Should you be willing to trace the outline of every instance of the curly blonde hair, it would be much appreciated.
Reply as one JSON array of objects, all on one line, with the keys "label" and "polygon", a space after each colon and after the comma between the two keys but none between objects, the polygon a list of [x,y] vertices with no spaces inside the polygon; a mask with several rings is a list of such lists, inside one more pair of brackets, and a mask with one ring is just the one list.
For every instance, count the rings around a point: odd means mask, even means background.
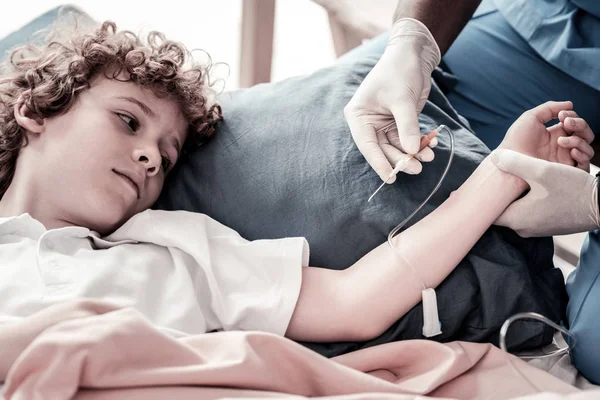
[{"label": "curly blonde hair", "polygon": [[[222,119],[221,108],[214,100],[214,93],[210,88],[209,76],[210,62],[203,65],[194,62],[190,54],[183,45],[166,39],[162,33],[150,32],[145,43],[135,34],[129,31],[118,31],[115,23],[108,21],[92,30],[79,27],[74,24],[59,31],[56,26],[44,45],[26,45],[13,50],[0,77],[0,200],[8,188],[14,176],[17,158],[21,148],[27,145],[27,138],[24,130],[16,121],[13,109],[20,100],[39,117],[48,118],[66,113],[77,99],[78,93],[89,87],[90,80],[99,73],[112,74],[107,78],[115,78],[124,71],[129,80],[141,86],[151,88],[158,97],[167,96],[178,102],[189,124],[188,139],[184,148],[204,143],[215,131],[215,124]],[[63,35],[63,41],[56,38]]]}]

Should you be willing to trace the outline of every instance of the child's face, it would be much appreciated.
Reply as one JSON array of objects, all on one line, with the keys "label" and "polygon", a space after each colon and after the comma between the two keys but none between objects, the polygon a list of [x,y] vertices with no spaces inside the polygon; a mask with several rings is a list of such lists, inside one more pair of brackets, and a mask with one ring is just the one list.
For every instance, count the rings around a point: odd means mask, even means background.
[{"label": "child's face", "polygon": [[91,87],[80,94],[76,102],[66,114],[46,119],[43,132],[33,137],[21,152],[34,152],[37,164],[36,177],[32,187],[48,204],[53,215],[75,225],[84,226],[104,234],[111,232],[135,214],[149,208],[157,199],[162,188],[166,174],[178,159],[180,150],[186,138],[188,123],[176,102],[167,98],[159,98],[149,89],[143,89],[130,82],[124,82],[99,76],[91,81]]}]

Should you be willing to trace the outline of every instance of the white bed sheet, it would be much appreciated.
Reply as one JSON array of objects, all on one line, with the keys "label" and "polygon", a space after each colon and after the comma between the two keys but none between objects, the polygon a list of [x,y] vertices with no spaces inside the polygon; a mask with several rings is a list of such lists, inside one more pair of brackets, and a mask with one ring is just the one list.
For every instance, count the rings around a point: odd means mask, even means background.
[{"label": "white bed sheet", "polygon": [[[557,355],[549,357],[540,357],[528,360],[529,364],[534,366],[547,372],[567,383],[576,387],[582,390],[587,390],[600,389],[600,385],[595,385],[582,376],[573,365],[568,352],[561,355]],[[549,354],[560,349],[566,348],[567,345],[559,331],[554,336],[553,343],[540,349],[527,354],[542,356],[544,354]]]}]

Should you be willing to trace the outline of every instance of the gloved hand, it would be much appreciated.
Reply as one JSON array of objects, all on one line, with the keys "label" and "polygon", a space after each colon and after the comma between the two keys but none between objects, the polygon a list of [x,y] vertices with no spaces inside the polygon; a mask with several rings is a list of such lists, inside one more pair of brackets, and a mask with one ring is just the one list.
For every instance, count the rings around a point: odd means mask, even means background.
[{"label": "gloved hand", "polygon": [[[423,109],[431,88],[431,73],[441,60],[441,53],[435,40],[425,25],[418,21],[410,18],[404,18],[397,21],[392,27],[388,44],[381,58],[362,83],[343,111],[357,146],[367,161],[384,181],[388,178],[397,162],[405,153],[416,154],[407,167],[405,173],[418,174],[422,169],[420,161],[432,161],[434,154],[430,148],[426,148],[419,152],[420,133],[418,119],[418,115]],[[394,129],[383,129],[394,121]],[[388,183],[396,181],[394,176]]]},{"label": "gloved hand", "polygon": [[600,227],[600,217],[598,207],[598,187],[597,178],[580,169],[558,163],[550,162],[525,155],[511,150],[497,149],[490,156],[491,161],[501,170],[524,179],[530,185],[530,191],[522,198],[511,204],[498,219],[495,224],[513,229],[522,237],[548,236],[568,234],[589,231]]}]

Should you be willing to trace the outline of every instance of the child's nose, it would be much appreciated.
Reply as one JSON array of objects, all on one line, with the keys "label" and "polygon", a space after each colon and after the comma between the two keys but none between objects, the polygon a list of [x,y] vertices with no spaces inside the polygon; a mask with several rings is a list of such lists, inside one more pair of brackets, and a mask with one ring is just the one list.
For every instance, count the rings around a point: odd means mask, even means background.
[{"label": "child's nose", "polygon": [[159,171],[161,163],[161,158],[160,154],[158,150],[146,149],[136,150],[134,157],[135,160],[143,165],[149,175],[155,175]]}]

